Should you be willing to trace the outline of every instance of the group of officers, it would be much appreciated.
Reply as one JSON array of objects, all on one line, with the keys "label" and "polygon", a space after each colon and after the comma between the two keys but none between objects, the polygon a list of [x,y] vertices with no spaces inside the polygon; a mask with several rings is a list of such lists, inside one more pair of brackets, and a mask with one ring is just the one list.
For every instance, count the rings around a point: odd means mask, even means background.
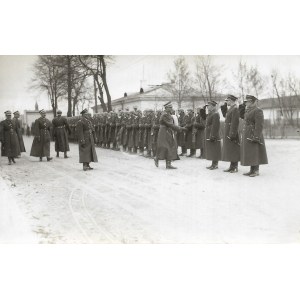
[{"label": "group of officers", "polygon": [[[252,177],[259,176],[259,165],[268,163],[262,130],[264,119],[263,112],[258,106],[258,98],[248,94],[243,104],[238,105],[238,98],[229,94],[220,109],[225,119],[222,139],[220,132],[220,115],[218,111],[218,103],[213,100],[203,107],[198,109],[196,115],[191,108],[186,112],[182,109],[178,109],[178,116],[176,116],[171,102],[164,104],[164,111],[147,109],[142,112],[135,107],[133,111],[105,112],[91,116],[85,108],[82,112],[80,117],[67,118],[62,116],[62,112],[58,109],[57,116],[50,122],[47,118],[44,110],[40,111],[41,117],[35,120],[34,127],[35,134],[31,149],[30,156],[39,157],[41,162],[44,156],[51,162],[50,149],[50,140],[55,139],[55,146],[56,156],[59,157],[59,152],[64,152],[64,158],[68,158],[67,153],[69,149],[68,137],[75,136],[79,146],[79,162],[83,164],[83,171],[93,170],[89,162],[98,162],[95,146],[118,151],[122,151],[132,154],[138,154],[154,159],[155,166],[159,167],[159,160],[166,160],[166,169],[177,169],[170,162],[179,159],[179,156],[195,157],[197,148],[201,150],[199,158],[210,160],[212,164],[206,169],[217,170],[219,160],[230,162],[229,168],[223,171],[233,173],[238,172],[238,163],[244,166],[250,166],[250,170],[245,175]],[[14,116],[12,120],[10,111],[5,111],[6,118],[0,125],[1,155],[8,157],[9,164],[15,163],[15,158],[20,156],[20,152],[25,152],[18,112],[14,112]],[[181,147],[182,153],[178,155],[178,147]]]}]

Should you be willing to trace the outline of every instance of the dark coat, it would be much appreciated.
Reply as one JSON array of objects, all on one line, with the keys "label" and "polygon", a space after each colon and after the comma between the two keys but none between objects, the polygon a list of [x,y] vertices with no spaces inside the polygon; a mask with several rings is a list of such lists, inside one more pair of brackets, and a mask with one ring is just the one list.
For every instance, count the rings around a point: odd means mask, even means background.
[{"label": "dark coat", "polygon": [[[179,132],[177,132],[177,140],[178,146],[183,147],[185,147],[185,132],[183,131]],[[178,125],[182,127],[185,127],[186,123],[185,125],[185,114],[183,113],[179,115],[178,120]]]},{"label": "dark coat", "polygon": [[171,161],[172,160],[179,160],[179,157],[177,153],[177,144],[175,139],[174,138],[174,130],[178,131],[180,127],[177,126],[173,124],[173,120],[172,116],[168,113],[167,112],[163,112],[160,118],[160,128],[158,133],[157,144],[157,151],[156,155],[158,159]]},{"label": "dark coat", "polygon": [[34,128],[34,132],[35,136],[32,145],[31,149],[30,156],[39,157],[49,157],[50,155],[50,132],[52,125],[50,121],[48,119],[40,117],[40,118],[35,120]]},{"label": "dark coat", "polygon": [[[236,162],[240,161],[240,142],[238,130],[239,126],[239,111],[237,106],[231,106],[227,112],[226,115],[223,141],[222,158],[223,161]],[[235,140],[230,140],[229,138],[233,139]]]},{"label": "dark coat", "polygon": [[134,120],[135,116],[131,115],[130,116],[129,118],[126,126],[128,138],[128,146],[129,148],[133,148],[135,145],[135,140],[134,140],[135,138],[133,130]]},{"label": "dark coat", "polygon": [[[247,109],[245,113],[244,120],[244,125],[242,134],[241,153],[241,165],[246,166],[255,166],[263,164],[268,164],[267,154],[262,131],[263,131],[264,118],[263,111],[257,107],[252,107],[254,108]],[[256,138],[260,139],[261,144],[255,143],[246,139],[249,138],[251,139]]]},{"label": "dark coat", "polygon": [[19,120],[17,120],[19,119],[14,117],[13,119],[12,119],[17,129],[18,140],[19,142],[20,152],[26,152],[24,143],[22,133],[21,124]]},{"label": "dark coat", "polygon": [[0,140],[2,145],[1,146],[1,156],[12,157],[16,157],[20,155],[20,150],[18,136],[17,132],[17,128],[12,120],[10,120],[6,119],[0,123]]},{"label": "dark coat", "polygon": [[95,148],[95,138],[96,140],[94,126],[90,120],[85,118],[86,117],[81,117],[79,121],[77,123],[76,128],[78,137],[79,149],[79,162],[81,163],[98,162],[97,156]]},{"label": "dark coat", "polygon": [[187,128],[187,130],[185,134],[185,145],[186,149],[194,149],[192,142],[193,128],[193,114],[189,114],[185,116],[185,128]]},{"label": "dark coat", "polygon": [[[207,160],[218,161],[221,159],[221,151],[220,130],[220,116],[218,112],[209,112],[206,119],[205,138],[205,153],[204,155]],[[212,139],[210,138],[214,138],[216,141],[212,142],[207,139]]]},{"label": "dark coat", "polygon": [[192,143],[193,149],[203,149],[205,144],[205,140],[204,142],[205,136],[204,130],[205,128],[205,122],[200,115],[201,114],[197,114],[192,120],[193,124],[193,128]]},{"label": "dark coat", "polygon": [[71,132],[71,131],[68,123],[66,118],[64,117],[56,117],[52,120],[53,128],[53,134],[55,141],[55,151],[58,152],[63,152],[70,151],[69,146],[67,130],[70,134]]}]

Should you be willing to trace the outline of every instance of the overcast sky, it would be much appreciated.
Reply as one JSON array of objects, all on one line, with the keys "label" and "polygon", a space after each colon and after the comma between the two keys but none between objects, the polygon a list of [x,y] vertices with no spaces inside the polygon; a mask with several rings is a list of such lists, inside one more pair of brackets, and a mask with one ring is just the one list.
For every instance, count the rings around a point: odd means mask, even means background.
[{"label": "overcast sky", "polygon": [[[108,82],[112,99],[122,97],[124,92],[130,93],[138,91],[141,85],[141,80],[145,80],[142,83],[145,89],[149,85],[162,83],[167,81],[167,73],[173,66],[173,62],[176,56],[130,56],[115,56],[115,62],[108,68]],[[2,56],[0,58],[0,112],[2,113],[9,109],[14,111],[16,110],[33,109],[36,100],[41,108],[50,109],[49,102],[45,95],[29,90],[30,82],[32,75],[32,66],[37,56]],[[213,56],[215,63],[224,66],[223,71],[223,75],[228,81],[233,83],[232,73],[236,72],[238,63],[241,57],[248,65],[256,65],[263,74],[269,77],[272,69],[276,68],[283,75],[287,75],[290,71],[300,77],[300,56]],[[194,56],[185,56],[189,64],[191,73],[194,72]],[[234,93],[229,87],[224,93]],[[266,94],[266,97],[271,96]],[[63,110],[67,108],[62,107]]]}]

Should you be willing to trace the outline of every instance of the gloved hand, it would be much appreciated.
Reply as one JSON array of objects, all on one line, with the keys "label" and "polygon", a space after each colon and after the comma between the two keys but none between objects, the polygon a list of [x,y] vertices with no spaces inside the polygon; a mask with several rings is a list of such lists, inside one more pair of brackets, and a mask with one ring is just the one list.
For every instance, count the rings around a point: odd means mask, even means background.
[{"label": "gloved hand", "polygon": [[238,140],[238,139],[237,135],[229,135],[229,139],[232,141],[234,141]]},{"label": "gloved hand", "polygon": [[252,140],[253,143],[257,143],[260,144],[261,143],[259,137],[254,137]]}]

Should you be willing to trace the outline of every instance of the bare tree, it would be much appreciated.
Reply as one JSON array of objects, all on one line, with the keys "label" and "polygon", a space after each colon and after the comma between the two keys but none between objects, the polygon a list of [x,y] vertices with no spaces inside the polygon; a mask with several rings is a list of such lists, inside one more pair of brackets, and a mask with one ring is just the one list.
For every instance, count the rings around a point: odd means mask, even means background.
[{"label": "bare tree", "polygon": [[[84,56],[78,56],[78,58],[83,67],[89,72],[90,76],[92,76],[97,86],[99,94],[98,98],[100,101],[103,111],[112,111],[111,98],[107,81],[107,65],[113,61],[113,59],[111,56],[103,55],[86,55]],[[103,88],[105,91],[107,102],[107,106],[104,100]],[[95,100],[97,99],[95,96]],[[97,103],[94,104],[97,105]]]},{"label": "bare tree", "polygon": [[66,75],[64,71],[60,66],[62,62],[61,56],[44,55],[46,56],[39,56],[36,62],[33,67],[33,75],[31,88],[46,92],[50,100],[54,116],[56,116],[56,112],[58,105],[58,99],[64,97],[66,93]]},{"label": "bare tree", "polygon": [[212,56],[196,56],[196,71],[195,75],[196,81],[198,88],[206,102],[215,98],[225,84],[225,80],[221,80],[221,73],[223,66],[218,65],[214,64]]},{"label": "bare tree", "polygon": [[167,75],[171,83],[168,88],[178,102],[178,108],[181,108],[181,104],[184,97],[185,97],[190,93],[191,89],[192,82],[188,68],[188,63],[187,65],[185,58],[182,56],[178,56],[174,61],[174,70],[169,71]]},{"label": "bare tree", "polygon": [[259,95],[263,92],[264,88],[264,80],[257,67],[255,66],[256,67],[251,66],[250,69],[246,70],[246,81],[248,86],[248,90],[252,90],[255,92],[255,96],[259,99]]},{"label": "bare tree", "polygon": [[241,58],[238,64],[238,70],[236,74],[234,74],[234,76],[238,84],[238,89],[240,94],[243,101],[245,100],[245,96],[247,92],[247,66],[246,62],[243,62]]}]

